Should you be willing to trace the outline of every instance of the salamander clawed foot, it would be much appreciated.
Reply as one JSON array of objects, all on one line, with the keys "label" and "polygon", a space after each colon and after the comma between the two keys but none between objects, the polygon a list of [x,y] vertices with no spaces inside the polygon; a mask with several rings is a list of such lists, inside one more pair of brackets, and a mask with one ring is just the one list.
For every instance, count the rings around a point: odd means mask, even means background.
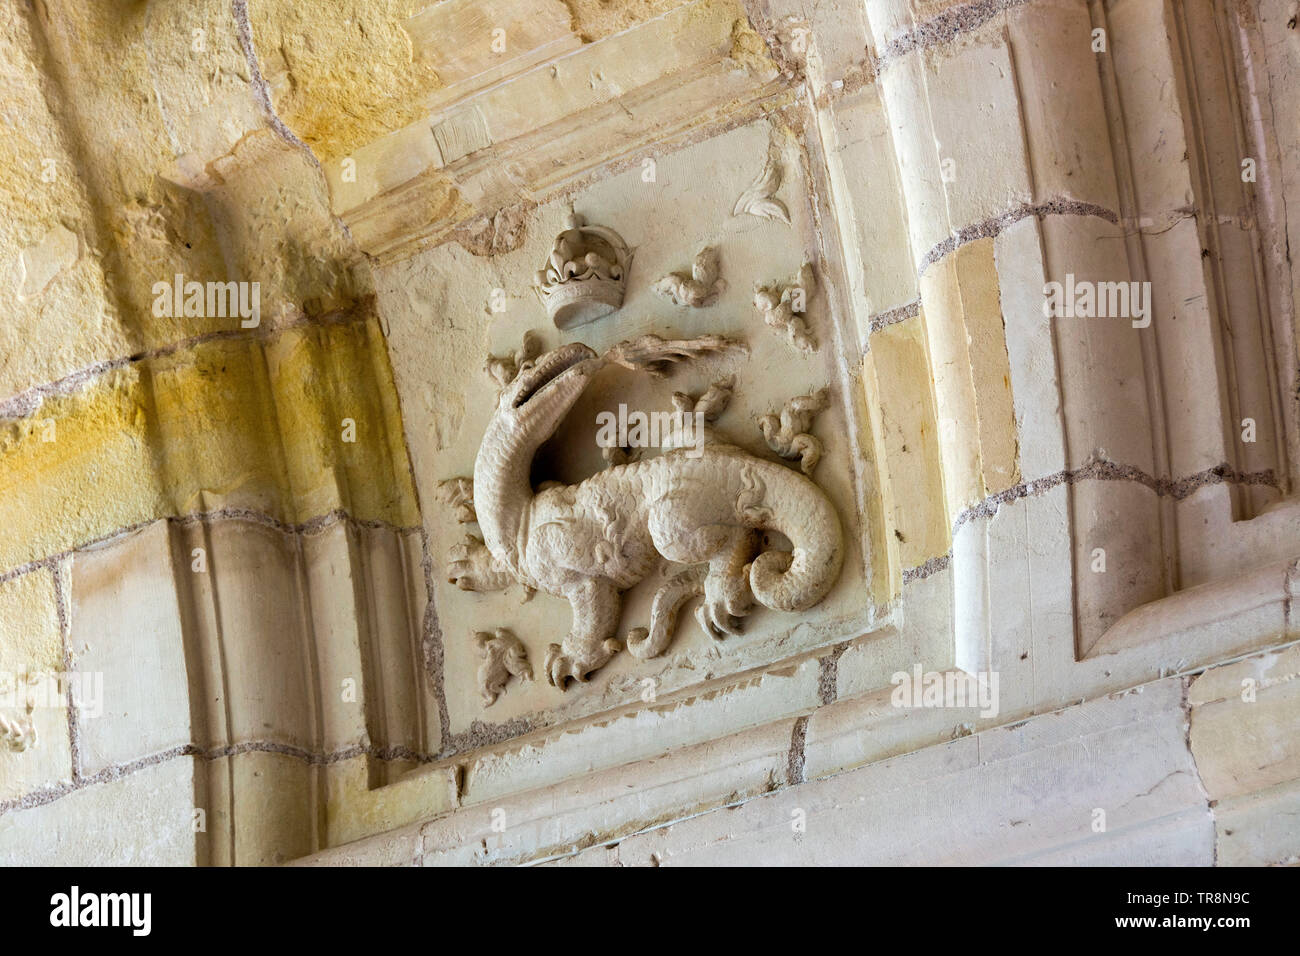
[{"label": "salamander clawed foot", "polygon": [[621,648],[618,641],[612,638],[603,642],[593,654],[576,657],[565,652],[561,644],[550,644],[544,663],[549,683],[563,691],[567,689],[567,682],[571,679],[581,682],[587,682],[589,674],[606,664]]},{"label": "salamander clawed foot", "polygon": [[728,636],[739,636],[743,631],[743,620],[738,616],[728,613],[721,600],[707,600],[696,609],[695,615],[697,620],[706,633],[715,639],[722,639]]},{"label": "salamander clawed foot", "polygon": [[473,536],[467,536],[465,541],[450,548],[447,557],[447,580],[463,591],[491,591],[503,589],[514,582],[513,576],[495,560],[483,541]]}]

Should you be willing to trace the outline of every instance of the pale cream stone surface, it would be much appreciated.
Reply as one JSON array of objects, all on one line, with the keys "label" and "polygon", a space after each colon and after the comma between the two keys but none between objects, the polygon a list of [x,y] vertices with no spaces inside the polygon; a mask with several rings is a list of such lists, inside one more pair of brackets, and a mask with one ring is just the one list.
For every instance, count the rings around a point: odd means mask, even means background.
[{"label": "pale cream stone surface", "polygon": [[[1232,423],[1232,414],[1219,390],[1203,387],[1217,376],[1216,359],[1218,330],[1211,310],[1215,292],[1204,273],[1201,239],[1194,220],[1183,219],[1143,240],[1142,246],[1151,281],[1150,296],[1154,332],[1159,341],[1161,387],[1165,390],[1164,413],[1167,424],[1170,473],[1176,477],[1190,476],[1230,460],[1233,433],[1241,428],[1224,429],[1219,423]],[[1255,412],[1263,419],[1265,410]]]},{"label": "pale cream stone surface", "polygon": [[[1039,678],[1040,657],[1073,662],[1075,652],[1071,631],[1073,597],[1067,519],[1067,489],[1057,488],[1039,497],[1024,499],[1002,506],[990,521],[971,521],[972,526],[983,525],[984,545],[989,570],[987,650],[987,668],[998,672],[1000,720],[1041,709],[1050,696],[1045,694],[1047,682]],[[1093,696],[1099,689],[1089,689],[1078,696]]]},{"label": "pale cream stone surface", "polygon": [[1188,694],[1191,706],[1190,745],[1207,792],[1215,802],[1218,863],[1226,866],[1295,864],[1300,858],[1300,834],[1293,822],[1300,806],[1300,766],[1291,746],[1300,716],[1300,695],[1295,678],[1300,674],[1300,649],[1293,643],[1285,649],[1259,655],[1209,671],[1193,680]]},{"label": "pale cream stone surface", "polygon": [[0,815],[0,864],[11,866],[188,866],[197,863],[194,806],[194,759],[181,757],[137,768],[121,776],[89,784],[54,801],[24,809],[14,809]]},{"label": "pale cream stone surface", "polygon": [[881,75],[879,83],[881,98],[889,121],[905,205],[912,260],[916,263],[948,237],[951,222],[946,213],[946,199],[943,179],[936,148],[933,121],[924,94],[926,80],[925,67],[918,57],[907,56],[896,62]]},{"label": "pale cream stone surface", "polygon": [[993,240],[1002,317],[1006,327],[1005,338],[1015,411],[1017,447],[1023,481],[1052,475],[1064,469],[1066,439],[1063,427],[1060,386],[1050,321],[1042,312],[1042,290],[1045,282],[1041,251],[1041,230],[1036,219],[1024,219],[1006,228]]},{"label": "pale cream stone surface", "polygon": [[[1195,201],[1188,166],[1189,144],[1183,131],[1185,119],[1176,86],[1168,80],[1175,73],[1173,38],[1175,31],[1165,7],[1142,3],[1122,3],[1108,9],[1104,18],[1113,68],[1124,95],[1123,127],[1131,157],[1138,213],[1155,218],[1185,209]],[[1151,38],[1171,36],[1166,42],[1151,42]]]},{"label": "pale cream stone surface", "polygon": [[[953,586],[951,568],[945,568],[904,585],[898,600],[895,622],[892,627],[850,644],[839,657],[836,666],[836,699],[854,698],[872,693],[888,685],[893,673],[910,671],[919,662],[925,670],[945,670],[953,664],[952,616]],[[870,747],[875,745],[871,739],[862,739],[852,745]]]},{"label": "pale cream stone surface", "polygon": [[[980,841],[979,858],[1026,864],[1208,865],[1217,847],[1235,862],[1286,861],[1289,833],[1270,807],[1283,812],[1291,800],[1289,782],[1211,806],[1199,773],[1203,749],[1195,742],[1197,715],[1221,691],[1235,692],[1242,672],[1284,678],[1293,650],[1211,670],[1186,686],[1186,678],[1172,678],[947,742],[934,733],[939,721],[960,714],[954,710],[909,711],[891,708],[885,698],[861,698],[820,711],[805,728],[803,750],[794,749],[800,732],[787,721],[728,739],[724,766],[708,761],[726,779],[740,757],[769,749],[768,783],[781,789],[770,797],[734,793],[741,805],[724,813],[678,814],[679,822],[658,829],[643,816],[645,793],[660,793],[650,777],[628,789],[626,767],[573,783],[574,800],[603,791],[605,779],[623,797],[603,809],[599,828],[583,829],[593,819],[554,803],[556,790],[546,790],[460,812],[427,826],[421,852],[424,862],[511,863],[530,859],[520,846],[543,846],[542,858],[574,851],[564,841],[607,843],[559,860],[594,865],[681,862],[822,862],[843,851],[845,862],[959,862],[968,845],[963,837],[938,838],[948,827],[974,831]],[[309,862],[382,859],[401,866],[413,860],[409,828],[332,851]],[[897,743],[901,757],[882,749],[847,764],[826,763],[828,732]],[[687,777],[680,763],[715,753],[711,745],[675,751],[653,765],[678,784]],[[789,766],[798,753],[808,782],[790,787]],[[921,722],[899,736],[878,720]],[[798,835],[791,828],[794,810],[803,810],[807,828]],[[846,833],[865,829],[873,840],[848,839]],[[1193,749],[1188,749],[1188,705],[1191,709]]]},{"label": "pale cream stone surface", "polygon": [[810,710],[819,702],[819,665],[816,657],[733,682],[720,681],[687,696],[623,709],[598,722],[572,730],[547,733],[516,748],[483,754],[472,762],[465,773],[466,804],[481,804],[509,793],[539,787],[585,773],[649,758],[708,739],[700,730],[736,732],[777,718]]},{"label": "pale cream stone surface", "polygon": [[1216,846],[1216,864],[1220,866],[1254,866],[1295,865],[1300,862],[1300,831],[1293,822],[1300,811],[1300,782],[1292,780],[1260,792],[1219,800],[1214,809],[1217,835]]},{"label": "pale cream stone surface", "polygon": [[995,46],[973,43],[955,50],[952,55],[932,63],[926,79],[926,92],[930,105],[937,160],[944,189],[946,217],[954,229],[996,217],[1033,199],[1032,195],[1017,84],[1019,72],[1003,40]]},{"label": "pale cream stone surface", "polygon": [[213,738],[210,744],[271,741],[310,750],[319,746],[310,670],[309,623],[299,602],[304,600],[295,559],[298,544],[274,528],[236,522],[216,522],[211,525],[209,562],[214,577],[221,634],[266,634],[269,640],[243,641],[203,649],[209,654],[221,654],[222,692],[229,717],[228,739]]},{"label": "pale cream stone surface", "polygon": [[[1287,248],[1293,248],[1300,233],[1300,208],[1285,199],[1300,187],[1300,102],[1279,92],[1293,86],[1300,73],[1300,53],[1291,41],[1289,22],[1295,14],[1283,0],[1259,0],[1257,34],[1240,43],[1253,90],[1257,90],[1264,101],[1250,107],[1247,120],[1250,128],[1263,134],[1266,158],[1276,157],[1279,170],[1276,178],[1267,178],[1260,191],[1261,221],[1271,227],[1263,242],[1275,287],[1269,300],[1274,319],[1272,330],[1279,353],[1290,357],[1298,353],[1294,303],[1300,300],[1300,274],[1283,266]],[[1287,458],[1293,470],[1300,461],[1300,438],[1293,426],[1288,430]]]},{"label": "pale cream stone surface", "polygon": [[1015,77],[1021,91],[1017,99],[1023,119],[1025,144],[1036,201],[1065,198],[1094,204],[1115,211],[1119,206],[1114,163],[1092,161],[1107,121],[1096,54],[1092,49],[1092,23],[1087,3],[1068,0],[1061,2],[1034,2],[1016,6],[1007,17],[1008,40],[1014,53]]},{"label": "pale cream stone surface", "polygon": [[801,38],[805,49],[804,68],[817,96],[835,95],[845,88],[863,83],[868,72],[865,51],[869,43],[870,35],[864,4],[839,0],[772,0],[767,4],[771,20],[790,25],[786,48],[797,55],[794,47]]},{"label": "pale cream stone surface", "polygon": [[887,760],[926,747],[940,746],[964,735],[962,731],[979,721],[978,708],[913,708],[895,707],[892,701],[893,687],[872,694],[856,697],[819,710],[809,721],[805,746],[805,769],[810,780]]},{"label": "pale cream stone surface", "polygon": [[367,692],[377,685],[365,680],[358,620],[365,605],[356,592],[364,584],[358,581],[352,561],[350,531],[345,524],[337,524],[316,535],[306,535],[302,540],[305,580],[311,616],[312,638],[316,646],[316,678],[321,689],[321,750],[334,752],[356,744],[366,737]]},{"label": "pale cream stone surface", "polygon": [[866,0],[864,6],[876,47],[880,49],[915,25],[916,17],[907,0]]},{"label": "pale cream stone surface", "polygon": [[[988,731],[748,802],[736,809],[711,813],[619,841],[617,865],[946,864],[995,861],[1018,864],[1105,863],[1113,864],[1172,863],[1201,866],[1213,861],[1214,824],[1184,739],[1183,681],[1169,680],[1004,729]],[[1105,832],[1093,831],[1096,809],[1105,811]],[[725,828],[716,818],[726,813]]]},{"label": "pale cream stone surface", "polygon": [[1255,657],[1211,671],[1193,682],[1190,698],[1192,705],[1190,741],[1201,777],[1212,798],[1223,799],[1258,792],[1300,778],[1300,759],[1291,746],[1300,725],[1300,686],[1295,682],[1300,673],[1300,648],[1293,645],[1284,650]]},{"label": "pale cream stone surface", "polygon": [[[442,719],[430,677],[429,649],[425,645],[425,628],[429,597],[424,564],[424,542],[419,529],[396,533],[388,529],[356,527],[355,561],[363,571],[362,594],[368,614],[370,669],[362,672],[375,706],[366,737],[372,747],[404,749],[421,754],[437,751],[442,736]],[[409,761],[392,761],[394,775],[409,767]]]},{"label": "pale cream stone surface", "polygon": [[847,276],[861,339],[867,337],[871,315],[907,305],[917,298],[916,272],[907,245],[907,224],[900,195],[899,172],[895,165],[888,122],[878,90],[871,86],[832,100],[819,115],[819,123],[825,140],[836,212],[835,222],[847,262]]},{"label": "pale cream stone surface", "polygon": [[627,767],[612,768],[556,787],[527,790],[450,813],[428,823],[400,828],[322,852],[300,862],[305,865],[359,864],[364,865],[469,865],[522,863],[538,855],[569,853],[609,834],[676,818],[717,802],[731,802],[768,791],[788,781],[790,746],[796,722],[787,719],[714,742],[675,749],[660,757],[636,765],[636,784],[630,784]]},{"label": "pale cream stone surface", "polygon": [[423,828],[423,865],[518,862],[537,856],[571,852],[610,830],[652,825],[663,819],[677,818],[709,805],[724,804],[763,792],[785,781],[792,724],[783,721],[719,742],[679,748],[640,767],[635,784],[630,785],[625,770],[616,768],[554,790],[525,792],[513,798],[483,802]]},{"label": "pale cream stone surface", "polygon": [[103,713],[98,716],[78,712],[81,772],[91,774],[188,745],[192,739],[186,654],[166,522],[156,522],[124,538],[76,555],[71,563],[69,661],[75,673],[103,676]]},{"label": "pale cream stone surface", "polygon": [[[1103,452],[1108,460],[1131,465],[1149,473],[1154,469],[1150,438],[1151,427],[1142,367],[1142,337],[1147,333],[1126,320],[1062,316],[1052,319],[1059,364],[1069,467],[1078,468],[1092,455]],[[1075,281],[1132,281],[1119,227],[1096,216],[1045,217],[1041,225],[1045,280],[1065,283],[1071,274]],[[1104,363],[1091,360],[1098,353],[1108,356]]]}]

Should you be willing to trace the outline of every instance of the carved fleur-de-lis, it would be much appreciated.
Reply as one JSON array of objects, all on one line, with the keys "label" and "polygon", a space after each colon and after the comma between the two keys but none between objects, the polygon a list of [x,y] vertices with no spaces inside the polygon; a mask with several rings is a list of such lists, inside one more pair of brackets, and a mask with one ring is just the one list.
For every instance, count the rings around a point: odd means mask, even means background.
[{"label": "carved fleur-de-lis", "polygon": [[524,335],[520,348],[511,353],[500,356],[490,355],[485,363],[485,370],[502,389],[511,383],[525,367],[541,354],[543,344],[540,336],[534,330],[527,330]]},{"label": "carved fleur-de-lis", "polygon": [[653,290],[678,305],[698,308],[711,305],[726,288],[727,284],[720,276],[720,265],[718,251],[712,247],[705,247],[696,255],[690,272],[672,272],[657,281]]},{"label": "carved fleur-de-lis", "polygon": [[803,474],[811,475],[821,457],[823,449],[820,440],[810,434],[813,418],[829,406],[829,391],[825,387],[814,392],[793,398],[785,403],[779,415],[769,414],[761,416],[758,420],[759,427],[769,448],[785,459],[799,460]]},{"label": "carved fleur-de-lis", "polygon": [[475,632],[473,636],[482,658],[478,673],[479,689],[485,707],[492,706],[503,691],[512,676],[522,681],[532,680],[533,675],[525,646],[509,629],[497,628],[492,631]]}]

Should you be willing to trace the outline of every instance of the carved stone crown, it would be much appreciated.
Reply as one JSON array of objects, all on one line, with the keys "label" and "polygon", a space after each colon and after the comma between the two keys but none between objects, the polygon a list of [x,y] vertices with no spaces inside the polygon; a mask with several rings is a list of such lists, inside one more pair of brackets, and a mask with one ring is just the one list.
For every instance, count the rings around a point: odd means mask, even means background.
[{"label": "carved stone crown", "polygon": [[545,268],[537,272],[535,282],[550,317],[559,329],[571,329],[609,314],[620,308],[624,299],[627,268],[632,254],[620,235],[608,227],[587,225],[581,216],[572,212],[566,222],[566,230],[558,235]]}]

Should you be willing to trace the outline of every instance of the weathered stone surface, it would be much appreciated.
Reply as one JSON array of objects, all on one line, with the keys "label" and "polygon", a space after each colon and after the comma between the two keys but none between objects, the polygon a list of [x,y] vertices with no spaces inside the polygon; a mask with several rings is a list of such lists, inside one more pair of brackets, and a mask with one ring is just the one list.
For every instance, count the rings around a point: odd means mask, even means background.
[{"label": "weathered stone surface", "polygon": [[[1292,0],[1104,4],[1067,0],[501,0],[89,4],[49,0],[0,12],[0,470],[0,686],[100,675],[103,713],[15,696],[0,700],[0,861],[408,865],[840,862],[1285,864],[1297,861],[1296,639],[1300,639],[1300,408],[1293,249],[1300,248],[1300,59]],[[708,432],[737,446],[700,479],[663,440],[600,439],[598,414],[672,410],[699,410]],[[991,703],[897,698],[915,674],[997,682]],[[833,534],[839,530],[828,591],[796,588]],[[571,322],[536,292],[541,285],[598,304]],[[778,526],[774,508],[826,501]],[[675,348],[663,379],[637,367]],[[790,583],[783,611],[764,580]]]},{"label": "weathered stone surface", "polygon": [[[1032,720],[1013,728],[989,731],[752,801],[734,810],[718,811],[620,841],[615,859],[618,865],[953,864],[995,861],[1022,864],[1139,864],[1157,862],[1203,865],[1213,861],[1214,824],[1185,742],[1182,681],[1174,680]],[[1056,783],[1047,791],[1032,783],[1045,776]],[[726,812],[725,827],[710,817]],[[1105,830],[1094,831],[1093,820],[1103,819]]]},{"label": "weathered stone surface", "polygon": [[54,801],[9,811],[0,816],[0,862],[15,866],[183,866],[196,864],[194,761],[186,757],[133,768],[132,772],[81,787]]},{"label": "weathered stone surface", "polygon": [[170,564],[166,522],[157,522],[123,539],[77,555],[72,561],[69,661],[76,672],[103,676],[102,714],[93,714],[80,707],[76,715],[80,744],[80,772],[89,775],[183,747],[192,741],[186,655],[175,581]]}]

